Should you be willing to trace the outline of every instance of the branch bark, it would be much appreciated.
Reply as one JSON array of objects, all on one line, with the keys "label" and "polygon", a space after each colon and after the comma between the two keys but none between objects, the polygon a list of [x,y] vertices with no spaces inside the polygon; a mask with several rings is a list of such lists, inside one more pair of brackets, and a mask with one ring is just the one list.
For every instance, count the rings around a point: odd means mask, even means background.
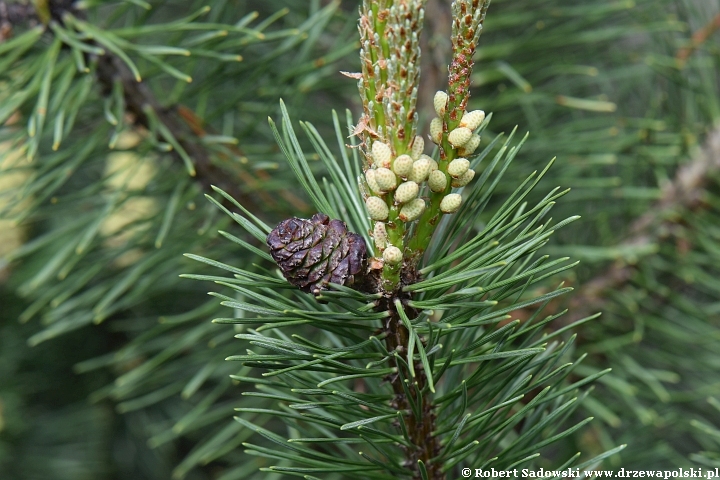
[{"label": "branch bark", "polygon": [[[698,150],[691,160],[678,169],[673,180],[664,187],[661,199],[643,215],[633,222],[629,230],[629,236],[619,246],[648,246],[662,239],[663,232],[668,232],[677,220],[677,215],[672,215],[685,211],[694,211],[705,207],[704,189],[714,174],[720,172],[720,125],[716,125],[709,133],[702,148]],[[634,275],[637,266],[622,262],[615,262],[599,275],[581,286],[574,294],[570,303],[569,322],[585,317],[601,309],[605,301],[605,292],[622,288]]]},{"label": "branch bark", "polygon": [[0,1],[0,43],[12,37],[13,27],[20,24],[36,24],[38,20],[33,6],[22,3],[11,3],[4,1]]},{"label": "branch bark", "polygon": [[[297,210],[310,210],[306,203],[289,191],[282,191],[277,195],[262,190],[262,182],[271,178],[267,172],[260,170],[249,172],[234,165],[232,175],[214,161],[211,153],[200,141],[206,134],[202,121],[189,109],[181,105],[163,106],[146,83],[137,81],[127,65],[117,55],[107,52],[95,59],[97,66],[95,73],[104,95],[110,95],[114,82],[119,81],[123,88],[126,111],[132,118],[135,127],[148,129],[150,125],[145,109],[150,108],[192,159],[196,173],[195,178],[205,192],[213,193],[211,186],[219,187],[250,209],[266,211],[278,204],[278,197],[282,198]],[[82,18],[82,12],[75,9],[71,0],[52,0],[38,3],[43,11],[38,12],[33,4],[10,3],[0,0],[0,42],[12,36],[13,27],[25,24],[32,25],[47,17],[48,21],[62,22],[63,15],[67,12]],[[177,152],[170,152],[179,164],[183,163]],[[238,157],[242,157],[242,152],[233,148]]]},{"label": "branch bark", "polygon": [[[108,53],[97,58],[97,65],[96,74],[104,93],[109,94],[115,81],[119,81],[123,88],[126,111],[134,118],[135,125],[148,129],[150,124],[144,109],[151,108],[157,116],[159,121],[164,124],[192,159],[196,172],[195,179],[206,192],[212,192],[211,185],[219,187],[240,201],[249,208],[257,207],[256,202],[243,192],[236,181],[223,170],[213,163],[208,151],[201,146],[188,125],[184,121],[178,110],[180,106],[163,107],[145,82],[137,82],[132,73],[123,61],[113,54]],[[177,161],[182,163],[182,159],[177,153],[172,152]],[[268,201],[273,202],[269,197]]]},{"label": "branch bark", "polygon": [[710,36],[720,28],[720,13],[717,13],[707,24],[692,35],[689,46],[679,49],[676,55],[676,58],[682,67],[685,65],[691,55],[702,45],[708,40]]},{"label": "branch bark", "polygon": [[[431,394],[427,391],[428,381],[423,365],[419,362],[414,364],[415,378],[411,376],[410,371],[394,359],[390,359],[390,365],[399,371],[388,379],[392,385],[395,396],[391,406],[398,411],[407,412],[403,416],[412,447],[404,447],[406,460],[403,466],[413,471],[413,480],[421,480],[419,461],[423,462],[429,480],[445,480],[446,476],[442,469],[442,461],[433,460],[442,452],[439,438],[433,433],[436,429],[436,420],[435,407]],[[376,311],[389,311],[391,315],[386,322],[385,331],[387,335],[385,339],[388,352],[395,352],[403,357],[408,354],[409,333],[403,324],[394,302],[398,298],[390,296],[383,298]],[[411,402],[417,405],[419,416],[414,415]],[[408,380],[405,387],[402,380]]]}]

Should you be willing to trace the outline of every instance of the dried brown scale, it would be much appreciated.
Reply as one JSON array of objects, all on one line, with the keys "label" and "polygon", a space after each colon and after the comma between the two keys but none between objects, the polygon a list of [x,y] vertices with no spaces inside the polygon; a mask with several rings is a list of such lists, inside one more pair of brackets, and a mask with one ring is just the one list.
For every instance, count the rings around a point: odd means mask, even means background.
[{"label": "dried brown scale", "polygon": [[339,220],[331,220],[326,214],[317,213],[310,220],[294,218],[284,220],[268,234],[267,241],[272,256],[289,282],[306,292],[311,292],[317,295],[331,283],[349,286],[355,284],[355,276],[364,273],[367,258],[365,242],[361,236],[348,231],[345,223]]}]

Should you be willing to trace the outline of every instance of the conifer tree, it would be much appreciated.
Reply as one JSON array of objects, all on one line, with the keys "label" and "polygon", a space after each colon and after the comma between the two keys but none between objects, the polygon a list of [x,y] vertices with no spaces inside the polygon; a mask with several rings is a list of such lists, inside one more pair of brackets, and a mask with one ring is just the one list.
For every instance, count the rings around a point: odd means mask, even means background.
[{"label": "conifer tree", "polygon": [[[223,366],[223,344],[232,338],[203,321],[215,307],[202,304],[205,291],[177,278],[193,266],[177,260],[200,244],[221,256],[235,254],[223,245],[203,240],[216,235],[218,217],[200,195],[214,183],[270,213],[304,206],[278,173],[271,175],[279,155],[254,119],[276,111],[276,99],[283,94],[292,110],[301,107],[306,96],[322,103],[335,94],[327,75],[341,68],[332,64],[354,48],[348,35],[354,24],[337,15],[338,4],[314,2],[289,8],[257,2],[238,9],[223,2],[169,8],[164,3],[57,2],[26,4],[2,2],[0,12],[3,25],[2,59],[3,231],[28,238],[23,246],[10,252],[3,241],[3,263],[9,266],[15,308],[2,310],[11,328],[18,318],[26,325],[7,334],[6,364],[14,379],[2,397],[7,428],[3,430],[3,476],[22,478],[62,476],[96,478],[116,473],[127,478],[169,478],[173,471],[178,476],[227,452],[212,450],[187,457],[191,448],[213,432],[236,433],[226,427],[233,405],[220,402],[234,369]],[[47,353],[46,365],[62,365],[68,395],[57,395],[56,373],[38,366],[39,354],[18,345],[17,337],[25,335],[30,346]],[[56,421],[35,424],[32,419],[49,410],[48,398],[65,399],[68,408],[57,410]],[[48,443],[43,451],[52,461],[32,462],[38,437]],[[67,412],[74,412],[90,430],[67,428]],[[54,460],[79,466],[76,470],[56,468]],[[74,462],[50,448],[57,442],[57,452],[72,449]],[[80,392],[72,376],[89,378]],[[125,415],[113,419],[112,410]]]},{"label": "conifer tree", "polygon": [[[269,367],[223,361],[243,347],[232,333],[276,339],[277,329],[254,331],[208,323],[208,319],[230,316],[216,299],[202,299],[207,284],[177,278],[179,273],[219,277],[216,266],[181,260],[186,251],[245,270],[274,269],[264,241],[231,224],[233,219],[201,197],[206,192],[231,212],[243,212],[209,186],[218,186],[270,227],[290,216],[308,219],[321,209],[302,191],[262,119],[270,115],[303,152],[338,144],[296,159],[301,170],[304,160],[325,191],[345,175],[351,187],[358,172],[346,170],[343,154],[349,125],[357,126],[360,108],[353,82],[336,72],[357,70],[357,5],[322,2],[243,2],[177,3],[176,9],[159,2],[50,2],[0,2],[0,137],[3,222],[0,232],[3,268],[1,369],[0,402],[0,476],[11,478],[170,478],[269,478],[260,468],[298,468],[296,461],[261,457],[283,451],[271,440],[299,435],[278,418],[247,410],[231,421],[234,407],[310,414],[314,409],[289,408],[265,376],[258,388],[245,381]],[[632,468],[716,466],[717,388],[717,233],[718,107],[716,5],[689,0],[497,2],[491,7],[475,57],[469,110],[493,112],[484,124],[476,177],[465,188],[466,201],[482,185],[483,208],[470,222],[467,211],[445,216],[475,232],[488,225],[527,176],[557,154],[557,164],[538,182],[522,212],[530,211],[557,184],[574,188],[553,207],[553,217],[583,216],[554,233],[539,254],[574,257],[581,265],[543,280],[532,276],[523,298],[550,296],[561,280],[576,292],[551,299],[538,314],[536,304],[507,312],[520,326],[504,322],[497,332],[487,326],[488,344],[506,353],[519,347],[535,321],[570,310],[537,330],[553,341],[579,334],[563,355],[584,360],[571,368],[570,385],[610,368],[562,428],[597,417],[527,462],[551,469],[581,449],[588,459],[626,443],[629,447],[603,461],[603,466]],[[427,0],[421,43],[418,133],[427,141],[436,90],[446,90],[452,25],[450,3]],[[378,258],[359,209],[343,207],[350,192],[341,189],[325,198],[352,232],[364,236],[369,256]],[[341,296],[357,293],[320,289],[321,303],[273,277],[284,298],[302,301],[302,308],[337,312]],[[484,166],[497,155],[514,125],[531,132],[512,164],[501,163],[483,179]],[[386,451],[394,439],[376,437],[399,427],[385,419],[341,432]],[[283,327],[320,346],[338,336],[323,325]],[[356,459],[359,445],[292,442],[288,445],[318,453],[328,446]],[[372,378],[345,383],[352,392],[370,395],[391,385]],[[419,331],[414,374],[425,372],[418,348],[439,340]],[[463,405],[449,397],[437,414],[440,422],[458,412]],[[440,229],[427,255],[455,248]],[[264,343],[247,355],[270,355],[285,347]],[[353,168],[363,164],[358,148],[344,152]],[[447,341],[442,350],[424,350],[429,362],[443,357]],[[414,291],[413,301],[438,294],[439,290]],[[338,363],[365,369],[366,363],[342,357]],[[330,155],[339,158],[340,171],[324,167]],[[333,397],[316,407],[331,410],[342,400]],[[406,458],[413,449],[404,444],[391,452]],[[418,464],[403,466],[407,475],[423,473]],[[248,422],[265,429],[269,436],[253,435]],[[237,291],[228,302],[252,302]],[[319,478],[348,478],[338,469]],[[377,449],[363,453],[388,464]],[[407,311],[411,316],[430,307],[422,304]],[[501,387],[503,379],[495,377],[486,388]],[[540,398],[528,408],[549,408]],[[279,98],[285,99],[287,115],[277,108]],[[353,275],[356,288],[364,289],[360,275]],[[332,375],[334,364],[314,375]],[[351,114],[327,114],[351,106]],[[233,313],[252,324],[252,314]],[[490,361],[507,366],[513,358]],[[447,428],[438,434],[447,443]]]},{"label": "conifer tree", "polygon": [[[236,237],[228,237],[259,257],[274,260],[286,280],[278,279],[271,268],[254,263],[252,268],[226,264],[196,254],[189,257],[231,272],[231,277],[190,275],[228,287],[234,294],[213,293],[237,314],[213,321],[252,327],[235,336],[247,342],[247,354],[228,357],[261,374],[233,376],[256,386],[245,395],[272,400],[272,408],[258,408],[251,402],[237,410],[255,416],[235,419],[258,437],[244,444],[248,452],[274,461],[262,470],[316,479],[338,472],[352,478],[380,479],[393,477],[436,480],[466,476],[470,466],[508,470],[520,467],[536,470],[548,460],[560,469],[592,466],[624,446],[589,459],[565,452],[555,459],[542,457],[543,448],[569,436],[592,419],[562,425],[587,393],[581,388],[606,372],[569,382],[565,381],[577,365],[570,357],[574,337],[565,340],[559,335],[574,325],[547,334],[543,328],[564,314],[542,315],[543,306],[571,289],[560,286],[542,295],[533,294],[536,284],[574,266],[567,259],[538,254],[554,231],[576,220],[575,216],[554,223],[548,216],[556,200],[568,192],[557,187],[530,203],[529,196],[552,162],[540,173],[534,172],[494,211],[485,212],[490,198],[523,143],[497,135],[483,151],[478,148],[489,119],[482,110],[468,110],[473,60],[489,1],[459,0],[452,3],[452,51],[447,88],[434,94],[430,138],[436,146],[428,156],[423,137],[416,135],[421,31],[425,13],[423,0],[363,2],[359,19],[361,72],[345,74],[357,80],[364,111],[356,122],[348,111],[345,130],[334,115],[339,153],[336,157],[312,124],[300,123],[327,172],[320,182],[313,173],[284,106],[279,129],[272,120],[271,127],[288,163],[318,212],[309,219],[289,218],[272,228],[224,191],[216,190],[243,213],[236,213],[209,197],[247,232],[270,247],[270,256]],[[532,310],[532,316],[522,323],[506,314],[524,308]],[[265,425],[270,417],[288,426],[283,435]],[[346,133],[360,140],[345,146]],[[495,144],[503,146],[491,156]]]}]

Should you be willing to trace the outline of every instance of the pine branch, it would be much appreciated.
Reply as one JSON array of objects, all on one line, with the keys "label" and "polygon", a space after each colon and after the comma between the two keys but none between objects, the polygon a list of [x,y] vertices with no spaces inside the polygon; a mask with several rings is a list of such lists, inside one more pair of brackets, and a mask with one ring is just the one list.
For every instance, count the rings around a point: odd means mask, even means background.
[{"label": "pine branch", "polygon": [[[423,223],[413,224],[426,206],[424,198],[416,198],[420,184],[427,182],[435,200],[433,218],[448,215],[443,231],[445,240],[462,234],[483,208],[473,208],[486,181],[507,151],[510,162],[522,144],[507,150],[511,134],[461,209],[461,196],[450,189],[465,187],[475,176],[468,159],[459,157],[469,141],[484,129],[484,111],[466,112],[472,59],[488,2],[465,0],[453,4],[453,59],[449,71],[449,93],[437,92],[433,110],[442,126],[456,120],[456,128],[433,134],[433,140],[443,148],[440,161],[424,155],[422,138],[406,145],[406,133],[415,131],[414,101],[416,96],[415,75],[403,73],[393,80],[393,75],[420,58],[416,45],[423,5],[400,2],[391,6],[364,2],[360,21],[362,74],[357,74],[365,110],[356,132],[365,136],[365,183],[361,185],[368,214],[372,220],[373,254],[363,291],[365,306],[350,309],[342,302],[338,312],[318,310],[335,318],[360,319],[372,311],[372,320],[382,320],[382,327],[374,330],[373,340],[384,339],[384,346],[367,359],[365,370],[337,360],[323,367],[320,356],[299,358],[295,352],[305,350],[284,340],[282,355],[244,355],[231,357],[251,367],[271,368],[279,374],[311,367],[337,376],[330,378],[299,377],[310,387],[313,396],[326,394],[320,388],[340,380],[379,377],[393,388],[388,405],[380,398],[362,405],[376,410],[370,418],[360,411],[360,420],[345,408],[336,424],[345,432],[371,425],[377,433],[383,420],[402,451],[399,460],[384,466],[362,453],[363,457],[388,471],[422,479],[445,480],[446,473],[474,449],[493,452],[499,447],[497,433],[521,417],[519,412],[493,430],[487,423],[469,422],[468,401],[484,397],[483,369],[464,366],[493,359],[540,354],[547,348],[528,343],[529,348],[502,352],[499,345],[491,351],[475,340],[476,326],[500,322],[510,307],[494,315],[486,311],[513,296],[516,303],[529,284],[527,278],[567,260],[545,262],[547,258],[531,259],[552,232],[537,223],[546,215],[557,197],[550,193],[541,204],[526,212],[511,214],[550,167],[526,180],[483,231],[452,252],[441,246],[428,253],[428,265],[419,273],[416,268],[421,256],[403,250],[407,237],[418,235],[423,253],[435,228],[423,235]],[[293,218],[282,222],[267,236],[272,255],[288,282],[314,294],[323,304],[338,300],[349,291],[334,292],[328,282],[347,288],[359,273],[351,266],[360,256],[353,248],[341,249],[348,228],[342,221],[328,219],[358,207],[349,179],[357,175],[346,160],[344,173],[318,135],[312,141],[338,189],[337,200],[313,176],[283,107],[282,132],[270,123],[282,150],[319,212],[309,220]],[[272,318],[291,323],[297,320],[277,302],[294,300],[252,296],[266,305],[253,311],[262,314],[261,321]],[[543,429],[541,425],[503,450],[504,458],[513,464],[533,448],[531,438]],[[487,257],[482,245],[494,250],[513,230],[521,236]],[[560,288],[547,296],[524,301],[523,305],[534,305],[567,292]],[[469,438],[483,438],[464,444],[454,444],[465,428]],[[312,409],[340,404],[307,399]],[[446,313],[434,323],[427,316],[435,309]],[[441,359],[441,337],[452,348]],[[442,181],[428,179],[433,164]],[[543,398],[539,394],[523,407],[523,412]],[[550,443],[568,434],[572,429],[545,440]],[[361,356],[359,347],[349,345],[345,349]],[[435,386],[446,371],[448,375],[439,390]],[[227,301],[224,305],[245,308],[245,304]],[[488,153],[487,149],[474,160],[478,165]],[[574,219],[570,218],[552,227],[557,230]],[[559,267],[547,276],[570,268],[572,264]],[[522,399],[513,391],[508,398],[514,402]],[[480,291],[489,295],[487,301],[477,298]],[[389,368],[368,371],[386,362]],[[491,195],[498,177],[484,194]],[[321,317],[309,312],[307,322]],[[419,212],[407,207],[420,202]],[[484,393],[495,400],[498,391]],[[474,153],[476,145],[467,148],[469,155]],[[565,353],[561,349],[546,358]],[[415,30],[400,28],[411,24]]]},{"label": "pine branch", "polygon": [[[664,187],[661,199],[643,215],[633,222],[629,230],[630,236],[618,246],[635,248],[649,246],[655,243],[672,230],[673,225],[679,221],[677,213],[688,210],[693,211],[704,208],[704,189],[713,175],[720,171],[720,126],[716,126],[708,135],[704,145],[690,161],[679,168],[673,180]],[[623,285],[630,281],[636,270],[636,265],[618,260],[598,276],[587,282],[575,292],[570,305],[572,315],[568,318],[569,322],[585,317],[602,308],[607,300],[606,291],[621,289]]]},{"label": "pine branch", "polygon": [[[196,171],[195,179],[203,188],[207,192],[212,192],[212,184],[232,193],[235,198],[240,198],[250,208],[256,208],[256,202],[241,190],[238,183],[224,171],[212,162],[209,152],[192,139],[193,135],[187,124],[182,121],[178,105],[163,107],[145,83],[136,81],[133,74],[124,62],[114,54],[106,52],[103,56],[98,57],[97,66],[97,76],[105,94],[110,94],[114,81],[119,80],[122,84],[127,112],[133,116],[135,125],[150,129],[150,122],[145,109],[151,109],[180,145],[193,160]],[[183,162],[178,153],[174,151],[177,162]]]},{"label": "pine branch", "polygon": [[689,46],[678,50],[676,57],[681,66],[684,66],[691,55],[702,45],[708,40],[710,36],[720,28],[720,14],[717,14],[704,26],[692,35],[691,42]]},{"label": "pine branch", "polygon": [[[112,95],[114,81],[119,81],[122,85],[123,97],[126,110],[132,118],[135,127],[150,129],[149,111],[153,112],[157,119],[177,141],[179,145],[193,161],[195,179],[202,187],[205,192],[212,193],[212,185],[217,186],[230,193],[252,209],[258,208],[258,199],[266,206],[276,204],[276,198],[259,188],[259,182],[249,173],[241,170],[237,173],[239,180],[213,162],[210,152],[199,143],[205,132],[194,129],[202,123],[194,116],[195,123],[188,121],[190,110],[180,105],[163,106],[146,83],[137,81],[136,76],[119,56],[106,50],[104,54],[96,57],[97,65],[96,74],[103,96]],[[84,18],[83,12],[76,9],[72,2],[65,0],[57,0],[39,3],[37,7],[29,4],[10,4],[0,1],[0,41],[11,36],[13,27],[25,24],[34,24],[40,21],[54,21],[62,24],[64,14],[70,13],[80,19]],[[290,193],[280,195],[290,203],[303,205],[302,201]],[[240,187],[244,184],[259,194],[250,196]],[[181,155],[175,148],[171,153],[178,162],[184,162]],[[268,179],[268,173],[260,171],[255,174],[261,179]]]},{"label": "pine branch", "polygon": [[[425,466],[428,478],[435,480],[443,480],[447,477],[441,468],[443,463],[432,461],[441,452],[440,438],[434,434],[436,427],[436,419],[435,408],[431,397],[427,394],[428,380],[426,372],[421,363],[414,366],[415,378],[395,360],[391,360],[391,366],[404,374],[394,374],[391,382],[395,396],[391,406],[398,411],[412,412],[404,416],[412,447],[405,447],[406,466],[414,472],[413,479],[419,480],[422,476],[420,470],[420,461]],[[385,340],[388,352],[396,352],[400,355],[407,355],[407,350],[410,333],[403,323],[396,305],[392,304],[392,299],[385,299],[378,305],[378,310],[386,308],[391,314],[386,323],[386,330],[387,336]],[[419,416],[414,414],[411,405],[411,401],[418,405]],[[403,380],[409,380],[404,387]]]}]

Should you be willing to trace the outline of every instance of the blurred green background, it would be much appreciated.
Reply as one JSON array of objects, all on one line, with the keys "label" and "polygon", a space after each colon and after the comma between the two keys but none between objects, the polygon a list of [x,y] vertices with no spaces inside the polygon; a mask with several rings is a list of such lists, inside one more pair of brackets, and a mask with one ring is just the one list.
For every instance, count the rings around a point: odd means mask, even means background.
[{"label": "blurred green background", "polygon": [[[250,263],[216,233],[220,228],[237,233],[203,197],[212,183],[221,186],[270,223],[311,212],[275,144],[265,119],[276,115],[283,97],[294,118],[311,121],[327,138],[333,138],[331,110],[360,112],[356,84],[338,71],[357,71],[357,2],[346,1],[74,2],[52,0],[35,4],[0,2],[0,237],[0,479],[192,479],[275,478],[255,472],[264,460],[243,453],[242,442],[251,435],[231,420],[244,388],[228,378],[243,369],[223,359],[239,350],[233,327],[209,323],[223,308],[206,296],[207,285],[179,278],[180,274],[212,271],[182,257],[193,252],[229,263]],[[563,280],[577,289],[567,301],[572,319],[603,310],[603,317],[580,327],[577,354],[589,355],[576,374],[585,376],[612,366],[582,407],[597,419],[558,449],[596,453],[625,442],[629,447],[606,463],[612,468],[641,469],[720,465],[720,243],[718,181],[720,166],[719,2],[703,0],[545,0],[493,0],[476,57],[471,107],[493,112],[491,132],[530,131],[530,138],[498,191],[509,194],[521,178],[558,156],[544,187],[572,187],[556,215],[582,215],[582,219],[559,232],[548,251],[582,260]],[[433,92],[444,87],[449,52],[449,1],[427,0],[420,100],[421,122],[430,122]],[[77,47],[92,36],[94,48]]]}]

